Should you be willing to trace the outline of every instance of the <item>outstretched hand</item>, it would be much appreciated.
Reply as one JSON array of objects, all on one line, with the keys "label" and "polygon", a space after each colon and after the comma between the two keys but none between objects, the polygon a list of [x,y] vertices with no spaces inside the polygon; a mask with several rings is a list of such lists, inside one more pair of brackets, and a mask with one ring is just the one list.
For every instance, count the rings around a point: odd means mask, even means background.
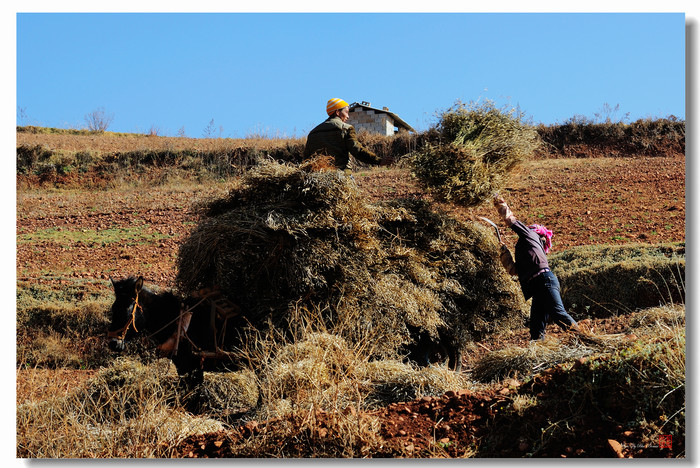
[{"label": "outstretched hand", "polygon": [[508,209],[508,206],[504,199],[499,195],[495,195],[493,199],[493,204],[494,206],[501,215],[504,216]]},{"label": "outstretched hand", "polygon": [[515,218],[512,212],[502,196],[495,194],[493,198],[493,203],[499,214],[504,220],[509,227],[515,222]]}]

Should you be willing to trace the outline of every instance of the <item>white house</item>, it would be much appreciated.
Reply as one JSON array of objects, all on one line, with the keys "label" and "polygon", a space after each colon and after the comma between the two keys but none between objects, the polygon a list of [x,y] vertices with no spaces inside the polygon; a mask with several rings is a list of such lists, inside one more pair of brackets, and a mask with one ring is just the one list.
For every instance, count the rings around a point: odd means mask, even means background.
[{"label": "white house", "polygon": [[413,128],[386,107],[380,109],[372,107],[370,103],[365,100],[360,103],[354,103],[350,105],[350,110],[348,123],[354,126],[358,132],[362,130],[389,136],[402,131],[416,132]]}]

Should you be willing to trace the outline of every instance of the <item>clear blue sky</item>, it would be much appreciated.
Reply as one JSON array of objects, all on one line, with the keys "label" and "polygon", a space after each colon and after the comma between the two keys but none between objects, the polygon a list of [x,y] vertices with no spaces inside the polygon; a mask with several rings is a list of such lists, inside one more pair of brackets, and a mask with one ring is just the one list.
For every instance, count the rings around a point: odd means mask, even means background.
[{"label": "clear blue sky", "polygon": [[181,128],[189,137],[201,137],[211,120],[222,137],[245,137],[253,134],[303,136],[324,118],[326,100],[337,96],[348,101],[370,101],[374,107],[387,106],[419,131],[435,123],[435,113],[458,101],[490,99],[500,106],[517,106],[535,123],[561,123],[577,114],[591,118],[606,105],[620,109],[613,117],[636,119],[674,115],[685,120],[685,52],[686,17],[681,13],[217,13],[17,13],[16,98],[18,124],[68,128],[85,128],[85,115],[101,107],[114,118],[109,130],[124,132],[148,132],[153,126],[162,135],[175,136]]}]

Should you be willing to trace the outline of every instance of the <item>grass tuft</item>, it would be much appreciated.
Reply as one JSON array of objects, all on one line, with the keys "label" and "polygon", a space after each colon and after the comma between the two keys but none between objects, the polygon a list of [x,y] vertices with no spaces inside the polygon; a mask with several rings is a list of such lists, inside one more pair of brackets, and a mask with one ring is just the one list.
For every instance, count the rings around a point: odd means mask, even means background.
[{"label": "grass tuft", "polygon": [[681,304],[685,302],[685,243],[652,245],[640,244],[589,246],[575,247],[559,253],[555,253],[549,257],[550,264],[560,280],[564,305],[579,318],[592,317],[602,317],[623,313],[629,313],[636,309],[653,307],[669,303]]}]

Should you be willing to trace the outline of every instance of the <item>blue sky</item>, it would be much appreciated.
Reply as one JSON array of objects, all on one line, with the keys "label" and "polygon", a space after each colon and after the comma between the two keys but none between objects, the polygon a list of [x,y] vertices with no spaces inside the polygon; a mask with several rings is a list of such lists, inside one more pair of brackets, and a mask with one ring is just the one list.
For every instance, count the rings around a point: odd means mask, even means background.
[{"label": "blue sky", "polygon": [[303,136],[325,117],[325,102],[333,97],[388,107],[419,131],[435,124],[435,114],[456,102],[489,99],[501,106],[517,106],[535,123],[562,123],[576,114],[592,118],[607,106],[620,108],[613,118],[685,117],[686,53],[686,17],[681,13],[211,13],[17,13],[16,18],[16,103],[18,124],[68,128],[85,128],[85,115],[101,107],[114,118],[109,130],[147,133],[152,127],[162,135],[173,136],[183,129],[186,136],[201,137],[212,119],[218,135],[225,137],[268,136]]}]

